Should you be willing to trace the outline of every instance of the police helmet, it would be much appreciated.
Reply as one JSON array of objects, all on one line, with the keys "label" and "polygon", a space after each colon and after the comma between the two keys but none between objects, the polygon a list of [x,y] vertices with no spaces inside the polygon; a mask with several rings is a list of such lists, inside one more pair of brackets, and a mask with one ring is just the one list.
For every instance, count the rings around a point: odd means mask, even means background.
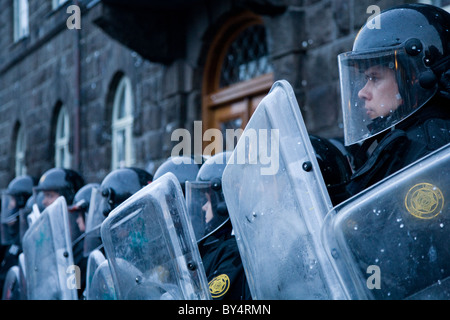
[{"label": "police helmet", "polygon": [[185,156],[173,156],[168,158],[165,162],[161,164],[156,171],[153,178],[155,180],[157,179],[166,173],[169,172],[173,173],[179,182],[185,195],[185,181],[192,181],[196,179],[198,173],[202,163],[196,163],[194,158]]},{"label": "police helmet", "polygon": [[101,184],[100,189],[101,195],[103,199],[103,203],[102,212],[104,216],[107,216],[111,211],[128,198],[143,187],[152,182],[153,176],[143,169],[130,167],[128,168],[121,168],[113,171],[105,177]]},{"label": "police helmet", "polygon": [[[338,55],[345,140],[346,145],[357,143],[386,130],[407,118],[423,106],[443,88],[440,81],[450,68],[450,14],[444,10],[434,6],[422,4],[405,4],[387,10],[375,17],[361,28],[354,42],[352,51]],[[394,84],[390,85],[392,98],[375,103],[371,107],[361,95],[362,90],[369,84],[374,86],[376,82],[384,78],[392,78]],[[374,112],[375,107],[378,111]]]},{"label": "police helmet", "polygon": [[31,196],[33,192],[33,187],[35,183],[35,179],[27,175],[14,178],[9,184],[8,187],[2,195],[1,222],[1,243],[4,245],[9,245],[15,243],[20,239],[19,228],[20,226],[18,218],[21,210],[26,206],[27,201]]},{"label": "police helmet", "polygon": [[228,211],[222,189],[222,176],[228,160],[231,156],[232,152],[223,152],[215,155],[206,160],[200,169],[198,173],[195,181],[186,181],[186,198],[188,210],[194,230],[195,235],[198,242],[206,238],[221,228],[229,219]]},{"label": "police helmet", "polygon": [[76,193],[84,184],[84,180],[79,173],[71,169],[59,168],[52,168],[45,172],[40,178],[38,186],[33,189],[37,192],[44,191],[53,191],[64,197],[68,205],[72,204],[74,197]]},{"label": "police helmet", "polygon": [[145,186],[152,182],[153,176],[143,169],[131,167],[126,167],[113,170],[103,180],[98,188],[94,187],[92,191],[92,196],[86,219],[86,235],[84,243],[84,254],[86,257],[95,249],[101,246],[100,227],[105,218],[118,206],[128,198]]}]

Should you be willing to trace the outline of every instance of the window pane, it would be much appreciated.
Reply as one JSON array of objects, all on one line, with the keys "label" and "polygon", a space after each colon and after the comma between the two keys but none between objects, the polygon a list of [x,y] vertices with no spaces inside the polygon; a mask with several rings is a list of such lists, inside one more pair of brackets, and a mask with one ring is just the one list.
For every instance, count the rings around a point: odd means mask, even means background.
[{"label": "window pane", "polygon": [[27,170],[25,164],[25,154],[26,150],[25,135],[24,131],[21,127],[18,132],[17,140],[16,145],[16,150],[15,159],[16,161],[15,166],[15,170],[16,176],[20,176],[26,174]]},{"label": "window pane", "polygon": [[125,130],[122,130],[117,132],[117,162],[119,167],[121,167],[125,166],[125,145],[126,141],[125,136]]},{"label": "window pane", "polygon": [[266,34],[264,26],[260,25],[254,25],[243,31],[230,46],[224,60],[221,72],[220,83],[220,87],[225,87],[235,83],[248,80],[264,74],[272,72],[272,67],[269,61],[266,40]]},{"label": "window pane", "polygon": [[70,133],[69,125],[70,125],[67,112],[63,106],[60,111],[57,122],[56,126],[55,149],[55,166],[60,167],[70,168],[70,162],[71,160],[69,150],[69,131]]},{"label": "window pane", "polygon": [[29,21],[28,14],[29,16],[28,4],[28,0],[14,0],[14,40],[17,41],[29,34]]},{"label": "window pane", "polygon": [[64,150],[65,151],[63,147],[60,147],[58,153],[59,151],[59,162],[61,162],[57,165],[60,167],[64,167],[65,159],[65,154]]},{"label": "window pane", "polygon": [[118,107],[118,111],[117,115],[118,119],[121,119],[125,117],[126,115],[125,95],[125,93],[126,88],[122,86],[122,89],[119,95]]},{"label": "window pane", "polygon": [[128,79],[124,76],[119,84],[115,95],[113,107],[114,108],[113,112],[112,131],[113,135],[112,156],[112,170],[121,167],[133,165],[132,137],[131,133],[133,124],[133,114],[132,116],[133,105],[131,91],[131,85]]}]

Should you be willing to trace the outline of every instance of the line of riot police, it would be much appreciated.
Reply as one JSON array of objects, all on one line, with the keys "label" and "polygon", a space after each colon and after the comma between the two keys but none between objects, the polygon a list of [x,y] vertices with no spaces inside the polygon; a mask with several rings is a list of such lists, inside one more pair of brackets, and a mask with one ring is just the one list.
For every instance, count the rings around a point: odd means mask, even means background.
[{"label": "line of riot police", "polygon": [[[251,296],[222,188],[222,176],[232,152],[218,153],[199,165],[191,157],[171,157],[159,167],[154,176],[144,170],[136,168],[123,168],[112,171],[99,183],[85,183],[80,174],[73,170],[58,168],[50,169],[41,176],[38,183],[30,176],[20,176],[11,181],[2,196],[1,227],[2,245],[5,250],[1,266],[3,299],[11,300],[42,299],[46,300],[61,299],[216,299],[249,300]],[[311,136],[325,174],[332,182],[349,176],[349,166],[336,147],[326,140]],[[339,163],[326,163],[329,159],[338,159]],[[332,167],[340,169],[333,173]]]},{"label": "line of riot police", "polygon": [[[434,6],[414,4],[396,7],[381,13],[381,29],[363,26],[354,43],[353,51],[338,55],[345,144],[308,134],[293,89],[287,81],[277,81],[255,110],[233,152],[218,153],[198,165],[192,158],[170,157],[153,175],[140,168],[123,168],[112,171],[98,184],[85,184],[81,176],[72,170],[55,168],[44,173],[36,186],[31,176],[16,177],[3,192],[1,218],[3,299],[150,299],[154,300],[195,299],[450,299],[450,251],[448,247],[450,176],[450,118],[448,106],[450,95],[450,14]],[[269,150],[276,150],[279,163],[278,171],[263,175],[266,164],[257,157]],[[246,133],[263,131],[276,135],[265,145],[247,139]]]}]

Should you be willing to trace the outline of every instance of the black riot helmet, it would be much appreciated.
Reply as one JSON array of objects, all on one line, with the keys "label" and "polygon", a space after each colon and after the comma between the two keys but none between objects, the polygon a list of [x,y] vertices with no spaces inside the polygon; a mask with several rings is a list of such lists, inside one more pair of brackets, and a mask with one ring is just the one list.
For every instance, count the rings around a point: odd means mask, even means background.
[{"label": "black riot helmet", "polygon": [[[74,197],[73,204],[68,207],[70,229],[73,243],[85,230],[84,227],[86,213],[88,212],[91,200],[92,190],[99,188],[100,184],[96,183],[89,183],[84,186],[76,193]],[[84,225],[80,226],[77,222],[78,217],[82,219],[81,223]]]},{"label": "black riot helmet", "polygon": [[19,242],[19,218],[20,210],[25,207],[28,199],[32,196],[35,183],[35,179],[28,175],[24,175],[15,178],[9,183],[8,187],[2,195],[1,222],[1,244],[7,245]]},{"label": "black riot helmet", "polygon": [[100,188],[101,195],[104,199],[103,214],[105,217],[111,211],[128,198],[143,187],[152,182],[153,176],[145,170],[138,168],[122,168],[115,170],[106,176],[102,182]]},{"label": "black riot helmet", "polygon": [[173,173],[179,182],[185,195],[185,182],[195,180],[202,164],[203,163],[196,163],[193,157],[181,156],[173,156],[168,158],[165,162],[160,165],[156,171],[153,178],[155,180],[162,176],[168,172]]},{"label": "black riot helmet", "polygon": [[17,205],[18,208],[22,208],[25,206],[28,199],[33,193],[33,188],[35,185],[36,180],[32,177],[28,175],[24,175],[15,178],[10,182],[6,191],[6,194],[16,197]]},{"label": "black riot helmet", "polygon": [[347,157],[335,144],[324,138],[313,135],[309,135],[323,178],[332,202],[334,206],[341,202],[347,198],[346,189],[346,185],[350,180],[352,173],[351,166]]},{"label": "black riot helmet", "polygon": [[91,198],[92,190],[95,188],[97,188],[101,185],[97,183],[89,183],[84,186],[76,193],[74,197],[73,204],[69,207],[69,211],[81,211],[85,213],[88,211],[89,206]]},{"label": "black riot helmet", "polygon": [[[448,81],[450,65],[450,14],[444,10],[434,6],[422,4],[405,4],[382,12],[362,27],[356,38],[351,52],[343,53],[338,56],[341,90],[342,106],[344,121],[345,144],[349,145],[366,139],[390,128],[408,117],[418,110],[437,94],[448,97],[450,87]],[[392,89],[389,97],[370,106],[362,94],[363,89],[370,85],[375,85],[380,78],[389,77],[393,79]],[[378,108],[378,113],[373,112],[374,107]]]},{"label": "black riot helmet", "polygon": [[188,210],[197,240],[198,242],[206,238],[218,230],[229,221],[229,216],[222,188],[222,176],[228,160],[231,156],[232,152],[224,152],[215,155],[206,160],[200,169],[198,173],[195,181],[186,181],[186,199]]},{"label": "black riot helmet", "polygon": [[74,197],[76,193],[84,184],[84,180],[79,173],[71,169],[59,168],[53,168],[46,171],[41,177],[38,186],[34,188],[35,192],[46,191],[53,191],[64,197],[68,205],[72,204]]},{"label": "black riot helmet", "polygon": [[88,256],[90,252],[102,245],[100,234],[100,228],[103,221],[110,213],[113,210],[132,195],[153,181],[153,176],[144,169],[129,167],[112,170],[103,180],[98,188],[93,187],[91,201],[86,219],[86,236],[84,242],[84,255]]}]

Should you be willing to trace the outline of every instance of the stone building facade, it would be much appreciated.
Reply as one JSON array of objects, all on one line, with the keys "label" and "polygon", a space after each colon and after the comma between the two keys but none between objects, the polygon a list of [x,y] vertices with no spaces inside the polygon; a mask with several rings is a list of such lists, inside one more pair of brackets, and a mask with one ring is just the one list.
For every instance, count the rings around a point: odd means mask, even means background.
[{"label": "stone building facade", "polygon": [[[225,52],[239,30],[246,29],[238,23],[264,26],[268,60],[270,64],[269,76],[264,75],[250,86],[241,83],[239,89],[249,93],[237,97],[242,101],[253,100],[253,109],[268,90],[267,84],[279,79],[287,79],[293,87],[309,132],[325,137],[343,137],[340,106],[337,55],[342,52],[350,51],[355,35],[371,14],[367,9],[370,5],[376,5],[382,10],[408,1],[390,0],[173,0],[160,1],[78,0],[41,0],[25,1],[28,5],[28,32],[21,38],[15,39],[15,20],[18,1],[8,0],[0,2],[0,189],[5,187],[17,174],[17,156],[21,153],[23,171],[38,178],[47,170],[57,165],[58,116],[64,107],[68,116],[66,152],[70,158],[65,163],[82,174],[87,182],[100,182],[117,164],[113,165],[113,121],[116,93],[125,77],[130,88],[132,124],[130,155],[125,164],[146,169],[152,173],[170,154],[175,142],[171,140],[171,133],[178,128],[185,128],[193,133],[194,121],[203,121],[203,130],[215,125],[208,120],[215,117],[222,105],[213,103],[208,106],[208,101],[222,100],[232,111],[237,101],[230,90],[207,91],[214,79],[214,61],[220,60],[216,55],[221,50]],[[25,145],[18,154],[19,132],[24,136]],[[80,8],[79,16],[68,7]],[[78,19],[80,30],[73,24]]]}]

